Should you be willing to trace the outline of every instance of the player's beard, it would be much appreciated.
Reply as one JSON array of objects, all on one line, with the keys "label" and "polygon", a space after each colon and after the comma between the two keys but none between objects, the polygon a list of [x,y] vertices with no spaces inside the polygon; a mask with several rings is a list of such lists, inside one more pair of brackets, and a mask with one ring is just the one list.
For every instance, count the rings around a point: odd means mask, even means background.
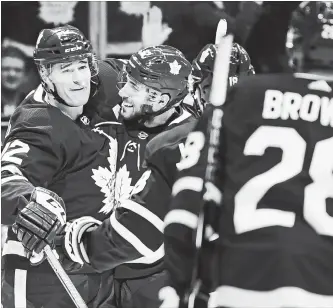
[{"label": "player's beard", "polygon": [[[139,108],[139,109],[134,107],[134,103],[132,107],[127,107],[122,105],[121,108],[120,114],[124,119],[126,121],[132,125],[141,124],[154,117],[155,116],[151,115],[152,111],[152,106],[147,104],[142,104]],[[126,100],[125,102],[123,101],[126,105]]]},{"label": "player's beard", "polygon": [[120,113],[123,118],[127,120],[133,120],[141,118],[143,116],[143,112],[142,107],[141,105],[138,109],[135,104],[127,99],[123,99],[122,106],[121,104],[121,109]]},{"label": "player's beard", "polygon": [[127,120],[131,120],[131,119],[136,117],[136,113],[135,109],[133,105],[131,106],[125,105],[124,101],[122,105],[121,104],[121,109],[120,113],[123,118]]}]

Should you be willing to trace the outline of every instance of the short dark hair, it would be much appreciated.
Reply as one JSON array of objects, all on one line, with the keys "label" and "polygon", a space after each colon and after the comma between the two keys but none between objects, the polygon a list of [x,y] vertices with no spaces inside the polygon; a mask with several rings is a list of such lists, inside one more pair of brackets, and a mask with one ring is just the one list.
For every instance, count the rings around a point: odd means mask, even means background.
[{"label": "short dark hair", "polygon": [[25,64],[25,68],[27,68],[28,62],[28,58],[24,52],[20,49],[14,46],[5,46],[7,47],[2,47],[1,54],[1,58],[10,57],[22,59]]}]

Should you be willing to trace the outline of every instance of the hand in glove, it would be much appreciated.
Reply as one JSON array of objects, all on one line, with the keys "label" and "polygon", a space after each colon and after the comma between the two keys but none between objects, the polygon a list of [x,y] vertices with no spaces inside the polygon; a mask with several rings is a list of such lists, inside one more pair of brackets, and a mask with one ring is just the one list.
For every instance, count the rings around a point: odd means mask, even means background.
[{"label": "hand in glove", "polygon": [[64,254],[64,258],[61,261],[63,265],[66,270],[71,271],[79,269],[84,265],[89,265],[90,263],[84,240],[87,233],[92,231],[98,227],[102,222],[95,219],[95,218],[89,216],[85,216],[74,220],[68,223],[65,229],[65,233],[62,239],[62,253]]},{"label": "hand in glove", "polygon": [[12,228],[19,241],[21,241],[27,252],[27,257],[29,258],[34,254],[38,254],[42,252],[43,248],[47,245],[53,245],[56,235],[59,234],[66,222],[66,214],[65,205],[62,199],[55,193],[44,188],[36,187],[31,196],[30,201],[20,212],[17,216]]}]

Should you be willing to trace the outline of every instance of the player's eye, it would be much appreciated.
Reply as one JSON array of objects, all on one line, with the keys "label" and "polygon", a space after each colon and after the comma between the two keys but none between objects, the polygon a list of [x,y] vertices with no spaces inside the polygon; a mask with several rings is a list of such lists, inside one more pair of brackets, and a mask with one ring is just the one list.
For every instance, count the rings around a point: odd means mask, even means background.
[{"label": "player's eye", "polygon": [[79,70],[83,70],[88,68],[88,65],[83,65],[79,67]]},{"label": "player's eye", "polygon": [[130,80],[130,84],[133,89],[137,91],[139,91],[139,86],[135,83],[131,81]]},{"label": "player's eye", "polygon": [[158,95],[158,93],[153,91],[152,91],[150,92],[149,92],[151,100],[152,99],[156,99]]}]

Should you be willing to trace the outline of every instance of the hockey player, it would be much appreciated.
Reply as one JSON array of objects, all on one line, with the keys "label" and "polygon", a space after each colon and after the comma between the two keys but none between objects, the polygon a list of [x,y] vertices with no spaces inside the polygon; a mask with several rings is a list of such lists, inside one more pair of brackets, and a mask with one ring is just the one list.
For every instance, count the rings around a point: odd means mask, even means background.
[{"label": "hockey player", "polygon": [[[56,88],[57,92],[51,92],[53,98],[58,92],[57,103],[62,97],[71,98],[73,87],[80,89],[84,87],[75,80],[83,68],[71,69],[72,62],[63,64],[64,56],[73,52],[72,61],[84,44],[76,44],[71,35],[71,29],[64,28],[62,34],[54,30],[45,38],[54,36],[56,41],[60,36],[60,50],[56,54],[49,49],[45,50],[47,58],[59,56],[53,67],[41,67],[41,76],[45,78],[44,91],[44,101],[38,102],[35,96],[21,105],[27,109],[39,106],[49,116],[50,112],[54,112],[58,118],[42,119],[40,112],[36,112],[37,127],[33,127],[27,120],[18,122],[13,116],[11,129],[6,142],[19,139],[13,147],[21,146],[26,152],[10,151],[10,143],[3,154],[11,157],[10,162],[15,163],[15,167],[6,167],[7,160],[2,161],[8,173],[6,180],[8,187],[2,194],[11,217],[7,212],[6,223],[11,224],[15,218],[14,230],[25,249],[21,246],[22,257],[33,252],[39,253],[46,243],[53,244],[54,235],[58,233],[65,220],[70,221],[83,216],[89,216],[88,225],[92,223],[98,225],[105,215],[109,215],[132,192],[134,185],[145,169],[141,167],[146,144],[154,135],[191,116],[178,106],[187,92],[186,85],[191,66],[179,50],[166,46],[150,47],[142,50],[132,56],[121,75],[119,95],[123,100],[118,116],[118,122],[98,122],[91,131],[89,123],[97,122],[87,116],[81,116],[76,123],[63,118],[59,109],[69,114],[71,109],[66,108],[67,104],[77,103],[78,97],[68,102],[64,100],[63,105],[57,104],[57,108],[49,107],[47,90]],[[26,266],[19,269],[29,269],[28,277],[35,277],[39,284],[27,286],[27,296],[35,307],[73,307],[69,298],[46,262],[36,267],[31,267],[28,259],[24,259]],[[53,75],[57,67],[69,74],[68,79],[73,82],[61,94]],[[79,275],[70,275],[73,281],[78,280],[77,286],[86,300],[90,294],[96,296],[91,287],[84,286],[85,279]],[[15,285],[13,277],[8,275],[8,284]],[[41,176],[37,168],[48,168]],[[53,208],[42,200],[43,195],[46,200],[51,201]],[[48,191],[42,189],[32,190],[37,186],[47,187]],[[62,86],[63,77],[59,77],[56,81]],[[18,109],[15,117],[24,117]],[[18,272],[16,263],[12,267],[14,273]],[[86,220],[82,218],[75,221],[74,225]],[[77,125],[87,128],[82,133]],[[93,58],[88,57],[87,63],[93,62]],[[28,109],[28,116],[35,115]],[[79,62],[85,56],[80,53]],[[104,280],[102,284],[103,291],[106,285]],[[99,278],[98,274],[88,276]],[[45,129],[46,124],[54,125]],[[106,273],[106,279],[110,278],[110,274]],[[12,200],[15,188],[17,193]],[[112,291],[109,287],[106,296]],[[29,147],[24,146],[21,142],[25,142]],[[79,271],[84,273],[85,266]],[[13,207],[20,201],[19,207]],[[35,161],[39,156],[42,161]],[[96,279],[99,288],[100,280]],[[61,261],[66,260],[60,255]],[[67,43],[72,45],[62,46]],[[43,36],[39,42],[43,42]],[[15,180],[21,180],[18,184]]]},{"label": "hockey player", "polygon": [[[109,148],[106,138],[91,131],[94,123],[99,121],[94,111],[96,103],[106,97],[104,90],[111,80],[98,74],[99,66],[90,43],[78,29],[70,26],[58,27],[60,28],[42,30],[39,35],[34,53],[34,59],[40,75],[42,83],[37,89],[29,94],[16,110],[11,119],[4,143],[1,162],[2,192],[2,223],[11,227],[21,209],[44,196],[54,195],[54,204],[62,203],[60,196],[66,203],[67,219],[73,219],[85,215],[91,215],[99,219],[106,217],[101,210],[104,196],[92,178],[92,170],[109,166],[107,156]],[[10,227],[8,240],[3,249],[4,279],[2,286],[2,302],[4,307],[70,307],[74,304],[46,261],[38,266],[31,266],[30,262],[38,264],[41,259],[25,250]],[[72,276],[72,280],[83,295],[87,287],[87,277],[84,273]],[[47,190],[32,193],[36,187],[43,187]],[[110,67],[108,76],[117,75]],[[98,292],[98,284],[94,291]],[[24,234],[18,233],[19,238]],[[91,290],[95,288],[91,284]]]},{"label": "hockey player", "polygon": [[[191,100],[186,100],[187,104],[183,104],[194,116],[199,117],[202,115],[203,110],[208,103],[207,99],[209,96],[209,91],[212,78],[217,49],[217,44],[207,44],[193,61],[191,74],[189,80],[189,90],[191,94]],[[230,65],[228,81],[228,89],[234,85],[245,76],[254,75],[255,71],[251,63],[251,59],[245,49],[237,43],[234,43],[232,49],[230,60]]]},{"label": "hockey player", "polygon": [[[114,69],[118,61],[97,61],[90,43],[78,29],[70,26],[42,30],[39,35],[34,54],[34,59],[41,77],[42,83],[37,89],[28,95],[13,115],[5,139],[1,162],[2,192],[2,224],[11,226],[20,211],[29,204],[49,194],[54,196],[55,204],[62,203],[60,196],[65,202],[68,221],[86,215],[90,215],[102,220],[109,214],[112,206],[102,190],[98,175],[94,176],[97,169],[110,167],[108,156],[110,149],[108,139],[104,136],[92,131],[94,124],[101,121],[96,112],[100,104],[107,104],[118,98],[109,91],[113,84],[116,89],[117,73]],[[25,249],[9,227],[8,240],[3,249],[4,274],[2,303],[4,307],[73,307],[74,305],[47,262],[31,267],[31,263],[39,263],[42,259],[35,256],[30,259],[31,253]],[[87,287],[88,279],[86,274],[92,269],[86,269],[80,274],[71,276],[72,280],[88,302],[98,292],[100,275],[90,275],[89,294]],[[47,190],[38,190],[33,194],[35,187],[43,187]],[[23,233],[18,233],[19,240]]]},{"label": "hockey player", "polygon": [[[183,121],[178,120],[178,125],[171,128],[153,138],[146,147],[145,164],[148,169],[138,182],[133,190],[130,200],[124,200],[112,215],[110,220],[105,220],[100,227],[93,231],[88,233],[84,239],[77,238],[74,234],[80,234],[79,230],[86,224],[73,224],[66,234],[67,247],[78,247],[72,259],[73,261],[78,260],[83,263],[89,261],[96,268],[100,270],[104,269],[115,268],[115,293],[113,305],[124,308],[129,307],[159,307],[158,291],[166,284],[166,276],[162,260],[163,256],[163,234],[162,221],[168,210],[168,202],[178,169],[179,163],[182,157],[187,155],[183,148],[186,138],[193,128],[196,122],[195,118],[190,117]],[[243,67],[244,61],[233,61],[231,58],[232,76],[238,78]],[[196,65],[196,69],[203,71],[209,67],[212,73],[213,70],[215,52],[207,62],[201,62]],[[85,243],[86,252],[82,252],[78,246],[81,241]],[[200,79],[202,83],[206,78],[212,78],[207,73]],[[88,259],[82,261],[82,255],[88,254]],[[192,75],[194,70],[192,66]]]},{"label": "hockey player", "polygon": [[[290,56],[290,62],[297,73],[287,74],[257,75],[240,82],[231,89],[224,105],[218,155],[214,157],[218,163],[214,192],[209,182],[202,191],[207,164],[207,126],[213,111],[208,108],[194,130],[189,136],[185,148],[187,155],[180,163],[183,168],[172,189],[171,210],[165,218],[165,263],[171,279],[171,286],[182,298],[190,287],[196,252],[194,240],[203,193],[211,193],[217,203],[215,217],[218,223],[208,215],[204,227],[204,238],[200,254],[199,277],[204,284],[202,298],[212,291],[214,284],[216,289],[211,298],[210,307],[256,308],[261,307],[286,308],[333,307],[333,217],[332,206],[333,190],[333,38],[328,33],[333,21],[330,8],[325,2],[306,2],[293,14],[287,45]],[[172,289],[166,288],[160,293],[167,299],[173,294]],[[165,301],[163,307],[175,307]],[[211,269],[214,259],[218,260]],[[216,245],[211,245],[214,238]]]}]

